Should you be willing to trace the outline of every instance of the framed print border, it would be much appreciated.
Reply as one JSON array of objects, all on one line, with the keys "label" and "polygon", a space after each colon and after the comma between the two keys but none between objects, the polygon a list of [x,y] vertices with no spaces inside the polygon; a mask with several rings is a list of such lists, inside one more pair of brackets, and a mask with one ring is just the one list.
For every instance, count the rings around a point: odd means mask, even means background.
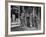
[{"label": "framed print border", "polygon": [[[17,35],[17,36],[22,36],[22,35],[37,35],[37,34],[44,34],[45,33],[45,3],[37,3],[37,2],[20,2],[20,1],[9,1],[7,2],[7,7],[6,10],[8,12],[8,14],[6,13],[8,15],[8,20],[7,21],[8,21],[8,23],[7,23],[8,25],[7,26],[8,26],[7,30],[8,29],[7,33],[8,32],[8,35]],[[38,6],[41,5],[43,6],[43,19],[42,20],[43,20],[43,32],[39,32],[39,33],[27,33],[27,30],[25,34],[24,33],[23,34],[21,33],[21,34],[15,34],[15,32],[11,34],[11,33],[9,34],[9,29],[10,27],[9,27],[9,9],[8,8],[9,6],[8,5],[9,5],[8,3],[11,3],[10,5],[16,4],[15,3],[21,3],[26,5],[26,4],[29,4],[29,7],[31,4],[38,4]],[[12,4],[12,3],[14,3]],[[5,22],[7,22],[5,21]],[[21,4],[20,4],[21,5]]]}]

